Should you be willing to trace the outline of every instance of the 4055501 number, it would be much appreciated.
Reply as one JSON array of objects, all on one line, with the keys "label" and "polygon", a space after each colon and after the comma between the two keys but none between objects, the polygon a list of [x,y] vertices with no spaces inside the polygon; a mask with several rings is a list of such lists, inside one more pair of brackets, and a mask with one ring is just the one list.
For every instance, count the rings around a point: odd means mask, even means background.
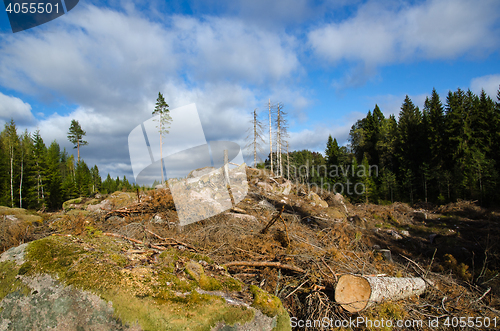
[{"label": "4055501 number", "polygon": [[55,13],[59,13],[58,2],[54,6],[50,3],[9,3],[5,10],[9,13],[16,13],[14,14],[22,13],[24,14],[29,13],[34,14],[36,13],[41,14],[46,13],[50,14],[54,11]]}]

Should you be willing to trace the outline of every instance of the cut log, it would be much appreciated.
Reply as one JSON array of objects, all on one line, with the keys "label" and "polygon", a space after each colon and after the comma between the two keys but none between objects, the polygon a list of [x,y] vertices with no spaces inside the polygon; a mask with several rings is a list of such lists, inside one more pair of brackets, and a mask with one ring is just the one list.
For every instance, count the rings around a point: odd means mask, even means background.
[{"label": "cut log", "polygon": [[378,303],[389,300],[396,301],[415,295],[420,295],[425,291],[426,285],[425,281],[421,278],[404,278],[388,277],[360,276],[345,274],[340,277],[335,290],[335,300],[347,311],[353,313],[361,311]]}]

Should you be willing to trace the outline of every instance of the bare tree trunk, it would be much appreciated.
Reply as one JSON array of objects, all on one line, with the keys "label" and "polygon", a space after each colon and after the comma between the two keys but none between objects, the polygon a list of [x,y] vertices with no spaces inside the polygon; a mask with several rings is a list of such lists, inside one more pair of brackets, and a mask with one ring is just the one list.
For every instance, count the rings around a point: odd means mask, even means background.
[{"label": "bare tree trunk", "polygon": [[272,120],[271,111],[270,98],[269,101],[269,128],[270,146],[270,157],[271,173],[273,173],[273,163],[272,146]]},{"label": "bare tree trunk", "polygon": [[281,126],[280,119],[280,105],[278,102],[277,111],[277,139],[276,144],[277,144],[276,148],[277,158],[277,175],[281,177],[282,175],[281,153],[281,141],[280,130]]},{"label": "bare tree trunk", "polygon": [[13,146],[10,146],[10,180],[11,198],[11,207],[14,208],[13,200],[13,161],[14,153]]},{"label": "bare tree trunk", "polygon": [[289,162],[289,144],[287,140],[287,179],[290,179],[289,172],[290,165]]},{"label": "bare tree trunk", "polygon": [[253,113],[254,117],[254,168],[256,168],[257,158],[257,119],[256,110],[255,108]]},{"label": "bare tree trunk", "polygon": [[80,152],[79,150],[80,146],[80,142],[78,138],[77,143],[77,150],[78,160],[78,164],[80,161]]},{"label": "bare tree trunk", "polygon": [[406,278],[388,277],[366,276],[358,276],[346,274],[339,278],[335,291],[335,299],[343,308],[352,313],[358,312],[383,301],[388,300],[400,300],[415,295],[421,295],[425,290],[426,284],[423,278]]},{"label": "bare tree trunk", "polygon": [[162,135],[161,118],[161,113],[160,115],[160,158],[161,176],[161,183],[159,184],[163,185],[164,179],[163,166],[162,149]]},{"label": "bare tree trunk", "polygon": [[24,154],[22,140],[21,141],[21,170],[20,179],[19,196],[19,203],[21,209],[22,207],[22,192],[23,174],[23,170]]}]

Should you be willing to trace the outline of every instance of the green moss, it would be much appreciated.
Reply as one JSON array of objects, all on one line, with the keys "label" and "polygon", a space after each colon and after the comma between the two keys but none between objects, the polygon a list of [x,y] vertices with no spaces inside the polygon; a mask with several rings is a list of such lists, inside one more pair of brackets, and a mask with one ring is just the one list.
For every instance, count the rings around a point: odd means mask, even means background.
[{"label": "green moss", "polygon": [[30,223],[41,222],[39,223],[43,222],[43,221],[42,217],[38,215],[34,215],[34,211],[29,211],[25,209],[21,208],[11,208],[3,206],[0,206],[0,216],[12,215],[19,219],[20,220]]},{"label": "green moss", "polygon": [[19,279],[16,278],[17,275],[20,268],[15,262],[11,261],[7,261],[5,262],[0,262],[0,300],[10,293],[18,291],[24,295],[28,295],[30,293],[30,289]]},{"label": "green moss", "polygon": [[[241,283],[226,278],[223,284],[217,279],[201,273],[199,282],[187,279],[171,272],[173,265],[166,265],[159,269],[149,269],[149,274],[137,274],[120,269],[129,262],[121,253],[125,250],[130,249],[130,245],[121,240],[95,235],[97,236],[69,237],[52,236],[32,242],[27,246],[24,265],[18,266],[13,262],[0,263],[0,298],[13,291],[20,290],[29,295],[29,288],[16,278],[18,274],[29,276],[44,273],[56,275],[62,283],[75,286],[98,294],[105,300],[112,302],[116,317],[130,326],[138,325],[142,330],[187,330],[208,331],[222,321],[228,325],[241,324],[251,321],[254,317],[254,311],[244,307],[228,305],[222,297],[198,293],[195,289],[199,286],[207,291],[225,288],[241,289]],[[161,259],[173,263],[181,257],[185,259],[185,253],[174,249],[163,253]],[[278,314],[284,311],[280,301],[276,298],[282,310]],[[181,296],[179,292],[188,294]]]},{"label": "green moss", "polygon": [[194,281],[185,280],[181,279],[176,275],[170,272],[168,268],[164,268],[159,271],[158,276],[158,280],[160,284],[160,288],[166,288],[182,292],[188,292],[194,290],[196,287],[196,282]]},{"label": "green moss", "polygon": [[91,237],[96,237],[101,235],[102,233],[102,231],[95,228],[95,227],[88,225],[90,226],[86,226],[85,229],[87,236],[93,238]]},{"label": "green moss", "polygon": [[87,290],[101,290],[113,287],[119,283],[121,276],[118,267],[108,264],[101,263],[100,259],[104,252],[95,250],[91,252],[86,251],[67,237],[48,237],[33,242],[28,245],[25,258],[30,264],[30,268],[24,271],[28,276],[37,273],[46,273],[58,276],[59,279],[67,283],[81,288]]},{"label": "green moss", "polygon": [[80,204],[82,202],[83,198],[81,197],[78,198],[72,199],[64,202],[63,205],[63,210],[67,210],[74,209],[75,207],[70,205],[75,204]]},{"label": "green moss", "polygon": [[86,216],[90,214],[90,212],[86,210],[74,209],[70,209],[66,214],[70,216]]},{"label": "green moss", "polygon": [[274,317],[279,314],[283,307],[281,302],[279,298],[266,292],[262,290],[258,287],[254,285],[250,285],[250,292],[252,293],[254,300],[252,306],[260,310],[261,312],[270,317]]},{"label": "green moss", "polygon": [[216,279],[212,277],[202,274],[200,277],[199,281],[199,285],[201,289],[208,291],[212,291],[221,290],[222,286],[220,282]]},{"label": "green moss", "polygon": [[99,204],[102,201],[98,199],[93,198],[95,199],[93,199],[89,200],[84,203],[84,206],[93,205]]},{"label": "green moss", "polygon": [[251,285],[249,289],[253,296],[254,300],[252,304],[252,307],[259,309],[262,313],[270,317],[276,317],[276,325],[272,330],[278,331],[287,330],[291,330],[291,325],[290,318],[287,312],[284,308],[279,298],[266,292],[262,290],[257,286]]},{"label": "green moss", "polygon": [[283,308],[280,314],[278,315],[277,320],[276,326],[273,329],[273,331],[278,331],[291,330],[291,322],[289,314],[288,314],[284,308]]},{"label": "green moss", "polygon": [[128,295],[122,292],[110,292],[104,295],[105,299],[113,302],[117,317],[129,325],[138,324],[145,330],[185,330],[208,331],[212,329],[218,322],[223,321],[229,325],[233,325],[237,323],[243,324],[252,320],[254,316],[254,312],[244,307],[232,306],[227,305],[223,299],[219,297],[203,294],[194,291],[185,297],[167,294],[165,299],[148,297],[140,298]]},{"label": "green moss", "polygon": [[242,282],[239,281],[231,277],[227,277],[222,283],[223,288],[227,290],[228,291],[235,291],[240,292],[242,289]]},{"label": "green moss", "polygon": [[128,259],[127,259],[121,255],[114,253],[110,253],[109,256],[110,260],[114,262],[119,266],[121,267],[125,267],[128,263]]}]

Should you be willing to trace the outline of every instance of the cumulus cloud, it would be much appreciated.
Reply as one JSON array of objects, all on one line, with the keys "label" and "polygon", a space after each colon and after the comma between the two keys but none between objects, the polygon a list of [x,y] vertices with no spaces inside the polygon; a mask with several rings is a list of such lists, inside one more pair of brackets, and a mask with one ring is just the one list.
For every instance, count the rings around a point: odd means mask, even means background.
[{"label": "cumulus cloud", "polygon": [[173,29],[178,37],[178,41],[186,53],[190,55],[186,62],[189,67],[193,69],[193,78],[213,81],[229,79],[234,81],[243,79],[247,82],[259,84],[270,81],[274,82],[280,79],[288,77],[297,69],[299,64],[293,48],[294,44],[294,37],[272,33],[257,26],[250,26],[238,19],[231,19],[210,17],[203,21],[193,18],[179,16],[173,19]]},{"label": "cumulus cloud", "polygon": [[172,52],[171,40],[165,37],[164,31],[159,25],[138,17],[133,17],[108,9],[91,6],[83,6],[73,13],[70,18],[63,17],[57,21],[59,30],[38,30],[34,33],[28,33],[20,35],[3,35],[0,51],[0,82],[3,86],[43,98],[55,92],[70,102],[89,107],[101,106],[100,112],[107,112],[110,106],[120,103],[135,102],[142,97],[143,93],[159,85],[166,75],[173,73],[177,65],[176,58]]},{"label": "cumulus cloud", "polygon": [[447,59],[469,54],[481,56],[494,50],[500,45],[497,37],[499,28],[497,23],[500,16],[500,2],[491,0],[478,1],[462,0],[429,0],[415,5],[391,1],[383,2],[371,1],[361,6],[353,17],[337,23],[330,23],[312,30],[308,35],[308,42],[317,55],[335,64],[345,61],[362,63],[368,68],[383,64],[418,59]]},{"label": "cumulus cloud", "polygon": [[34,118],[31,109],[32,109],[30,104],[24,102],[20,99],[16,97],[6,95],[0,92],[0,120],[4,123],[9,121],[13,118],[17,125],[26,125],[34,122]]},{"label": "cumulus cloud", "polygon": [[471,80],[470,87],[472,91],[478,95],[480,94],[482,89],[495,101],[497,100],[497,94],[499,90],[500,86],[500,74],[493,74],[475,78]]},{"label": "cumulus cloud", "polygon": [[[162,92],[171,108],[193,103],[197,105],[207,140],[232,140],[243,146],[251,110],[259,106],[258,100],[264,89],[301,71],[295,50],[296,42],[293,37],[281,31],[270,32],[256,25],[251,27],[238,18],[222,18],[207,16],[196,18],[176,15],[148,18],[128,7],[123,11],[83,4],[72,13],[28,33],[0,35],[0,85],[34,97],[42,103],[51,104],[55,101],[74,106],[68,113],[50,113],[49,105],[36,123],[30,111],[31,107],[19,99],[11,98],[0,107],[15,103],[17,108],[0,108],[0,121],[14,114],[16,123],[22,119],[32,133],[38,128],[47,145],[56,140],[71,153],[73,147],[67,140],[67,132],[72,119],[76,119],[87,133],[88,145],[80,151],[88,164],[97,164],[104,175],[110,170],[112,176],[123,175],[123,171],[131,179],[127,141],[128,135],[133,128],[151,117],[158,91]],[[308,101],[297,93],[289,93],[304,106]]]}]

